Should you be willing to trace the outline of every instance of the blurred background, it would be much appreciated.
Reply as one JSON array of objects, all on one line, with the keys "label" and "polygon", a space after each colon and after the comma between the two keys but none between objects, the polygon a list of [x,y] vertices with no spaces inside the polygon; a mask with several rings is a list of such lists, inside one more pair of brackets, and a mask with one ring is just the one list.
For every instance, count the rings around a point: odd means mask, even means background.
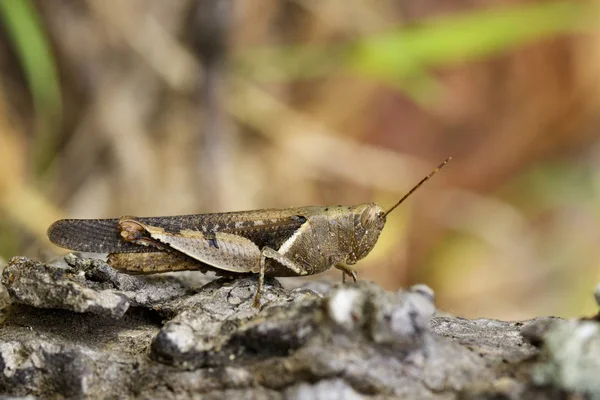
[{"label": "blurred background", "polygon": [[[123,0],[58,1],[0,0],[0,264],[19,254],[46,260],[65,253],[47,241],[45,231],[55,219],[165,215],[313,205],[350,204],[374,201],[387,208],[449,155],[454,160],[388,218],[388,223],[374,251],[357,265],[359,275],[391,290],[420,282],[435,288],[439,308],[461,316],[517,319],[543,315],[576,316],[596,313],[592,292],[598,280],[600,251],[600,16],[596,1],[442,0],[401,1],[229,0]],[[325,277],[341,280],[338,271]]]}]

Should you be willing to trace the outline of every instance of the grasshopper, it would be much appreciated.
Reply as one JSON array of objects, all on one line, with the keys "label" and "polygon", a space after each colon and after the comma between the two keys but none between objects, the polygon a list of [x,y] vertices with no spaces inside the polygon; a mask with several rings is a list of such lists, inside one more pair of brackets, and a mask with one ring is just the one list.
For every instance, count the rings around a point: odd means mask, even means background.
[{"label": "grasshopper", "polygon": [[49,241],[61,247],[84,252],[109,253],[108,262],[111,267],[128,274],[147,274],[186,270],[213,271],[219,275],[232,276],[258,274],[258,285],[253,304],[259,307],[265,277],[284,277],[314,275],[334,267],[342,271],[343,282],[348,274],[356,282],[358,273],[351,266],[366,256],[374,247],[390,213],[395,209],[420,186],[447,164],[449,157],[416,185],[393,206],[386,211],[374,202],[350,206],[320,206],[160,217],[137,217],[129,216],[111,219],[63,219],[52,224],[48,230]]}]

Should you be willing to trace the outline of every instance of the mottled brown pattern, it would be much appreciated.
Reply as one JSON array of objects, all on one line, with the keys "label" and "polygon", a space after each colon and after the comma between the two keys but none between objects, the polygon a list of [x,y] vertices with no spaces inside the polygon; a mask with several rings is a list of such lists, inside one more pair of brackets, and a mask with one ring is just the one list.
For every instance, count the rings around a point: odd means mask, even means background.
[{"label": "mottled brown pattern", "polygon": [[[236,234],[251,240],[260,247],[268,246],[276,249],[307,220],[301,212],[306,209],[296,209],[276,209],[223,213],[186,215],[163,217],[130,217],[149,226],[160,227],[171,233],[178,233],[182,230],[196,230],[206,233],[222,232]],[[73,250],[85,252],[112,253],[141,252],[154,252],[156,249],[136,245],[123,240],[118,229],[119,218],[111,219],[66,219],[55,222],[48,230],[48,237],[56,245]]]},{"label": "mottled brown pattern", "polygon": [[[119,234],[119,219],[95,220],[61,220],[51,226],[48,233],[50,240],[59,245],[81,251],[117,253],[148,253],[153,255],[133,256],[110,255],[111,265],[129,272],[144,272],[189,269],[210,269],[236,273],[256,272],[262,257],[260,251],[269,248],[279,254],[275,256],[266,256],[265,276],[292,276],[316,274],[335,266],[352,265],[369,253],[374,246],[385,223],[385,214],[383,209],[373,202],[354,206],[310,207],[211,214],[144,218],[126,217],[125,221],[141,224],[139,233],[135,228],[135,242],[128,242]],[[147,245],[151,239],[168,247],[166,255],[162,257],[157,247]],[[347,267],[341,269],[354,277],[353,270]],[[185,253],[178,257],[169,251]],[[200,264],[190,263],[191,258]]]},{"label": "mottled brown pattern", "polygon": [[55,244],[83,251],[110,251],[109,262],[113,267],[129,273],[153,273],[191,269],[196,269],[204,272],[212,270],[228,274],[258,273],[258,286],[253,305],[259,306],[265,276],[299,276],[320,273],[334,266],[356,280],[356,273],[350,266],[368,254],[374,246],[385,224],[387,214],[378,204],[368,203],[355,206],[317,207],[277,210],[264,210],[233,213],[147,218],[125,217],[118,220],[61,220],[51,226],[48,235]]},{"label": "mottled brown pattern", "polygon": [[[146,227],[152,238],[158,240],[173,249],[181,252],[194,259],[215,267],[220,270],[237,273],[258,272],[261,250],[251,241],[241,236],[227,233],[217,232],[209,239],[202,232],[194,231],[182,231],[182,235],[165,233],[162,228]],[[213,240],[216,240],[218,247],[213,244]]]}]

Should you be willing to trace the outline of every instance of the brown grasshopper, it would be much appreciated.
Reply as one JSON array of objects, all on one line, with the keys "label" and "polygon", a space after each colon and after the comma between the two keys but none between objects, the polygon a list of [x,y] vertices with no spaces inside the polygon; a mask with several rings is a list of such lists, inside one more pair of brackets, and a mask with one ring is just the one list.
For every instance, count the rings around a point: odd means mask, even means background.
[{"label": "brown grasshopper", "polygon": [[61,247],[84,252],[108,253],[108,264],[114,268],[128,274],[147,274],[186,270],[213,271],[220,275],[237,276],[258,273],[258,286],[253,305],[259,306],[265,276],[280,277],[314,275],[334,267],[342,271],[343,280],[347,274],[356,282],[358,274],[351,266],[364,257],[373,249],[386,222],[386,217],[420,186],[450,161],[449,157],[400,199],[395,205],[386,211],[373,202],[352,206],[306,207],[160,217],[124,217],[117,219],[70,219],[60,220],[51,225],[48,231],[49,240]]}]

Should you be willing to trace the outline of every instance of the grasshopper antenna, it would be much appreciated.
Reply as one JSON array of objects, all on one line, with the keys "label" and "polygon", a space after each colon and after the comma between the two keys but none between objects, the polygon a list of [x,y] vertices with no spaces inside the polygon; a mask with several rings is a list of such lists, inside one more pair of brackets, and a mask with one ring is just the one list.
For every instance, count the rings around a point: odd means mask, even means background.
[{"label": "grasshopper antenna", "polygon": [[424,183],[428,180],[446,165],[451,159],[451,157],[449,157],[445,160],[436,168],[428,175],[424,178],[418,183],[407,193],[393,206],[388,210],[387,210],[383,216],[383,218],[386,218],[388,214],[392,212],[396,208],[413,193]]}]

